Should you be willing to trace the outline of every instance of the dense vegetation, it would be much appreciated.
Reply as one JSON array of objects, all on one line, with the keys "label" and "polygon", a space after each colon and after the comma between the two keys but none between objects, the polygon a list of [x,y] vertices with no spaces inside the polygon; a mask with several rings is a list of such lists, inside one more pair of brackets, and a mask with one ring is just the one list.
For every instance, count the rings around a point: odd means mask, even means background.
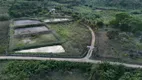
[{"label": "dense vegetation", "polygon": [[10,19],[10,16],[7,14],[0,14],[0,21],[6,21]]},{"label": "dense vegetation", "polygon": [[142,26],[141,28],[142,24],[142,21],[133,17],[132,18],[129,14],[123,13],[119,13],[121,14],[117,14],[115,18],[115,20],[111,21],[110,24],[114,26],[116,28],[118,28],[123,31],[128,32],[133,32],[142,31]]},{"label": "dense vegetation", "polygon": [[[54,72],[54,74],[60,71],[63,75],[65,73],[67,74],[63,76],[67,76],[68,72],[72,72],[74,69],[76,73],[79,71],[81,71],[81,74],[84,73],[88,79],[85,80],[141,80],[142,78],[142,71],[141,69],[137,69],[127,68],[123,66],[113,66],[109,64],[106,63],[102,64],[93,65],[89,63],[80,63],[66,62],[48,61],[8,61],[8,63],[0,67],[4,69],[0,72],[0,79],[3,80],[37,80],[55,80],[55,77],[54,79],[50,78],[54,75],[51,75],[51,72]],[[62,79],[64,80],[71,80],[72,77],[71,77],[67,79]],[[60,76],[59,80],[63,78]],[[73,80],[77,80],[77,77],[76,79]],[[3,62],[2,60],[1,63]],[[74,75],[73,73],[72,75]],[[82,76],[83,78],[83,75]]]},{"label": "dense vegetation", "polygon": [[0,24],[0,54],[5,53],[5,52],[8,48],[9,37],[8,39],[9,36],[8,33],[9,29],[8,31],[9,27],[9,21],[1,21]]},{"label": "dense vegetation", "polygon": [[66,71],[70,71],[74,69],[78,69],[82,72],[88,73],[90,70],[90,68],[92,64],[82,63],[78,63],[64,62],[48,61],[10,61],[5,67],[0,76],[0,79],[3,80],[34,80],[32,79],[37,80],[51,80],[50,75],[49,76],[50,72],[54,72],[54,71],[56,72],[61,71],[65,72]]},{"label": "dense vegetation", "polygon": [[[79,0],[64,0],[66,1],[62,0],[58,1],[60,0],[47,0],[49,1],[41,0],[35,0],[37,1],[33,0],[28,0],[22,1],[24,0],[18,0],[18,2],[17,0],[9,10],[9,14],[13,17],[29,17],[34,16],[32,17],[39,16],[51,16],[50,11],[50,10],[54,8],[58,10],[60,10],[62,8],[70,6],[76,5],[81,1]],[[56,8],[55,6],[56,4]]]},{"label": "dense vegetation", "polygon": [[36,15],[40,12],[46,13],[48,12],[45,10],[43,11],[45,12],[41,11],[43,10],[42,7],[42,6],[39,5],[44,5],[40,2],[17,2],[10,8],[9,13],[12,17],[18,17],[27,16],[28,17]]},{"label": "dense vegetation", "polygon": [[86,1],[86,5],[92,7],[99,7],[97,6],[102,7],[109,7],[120,8],[124,8],[122,9],[126,8],[129,9],[134,9],[141,8],[142,6],[142,0],[88,0],[90,1],[86,0],[84,1]]}]

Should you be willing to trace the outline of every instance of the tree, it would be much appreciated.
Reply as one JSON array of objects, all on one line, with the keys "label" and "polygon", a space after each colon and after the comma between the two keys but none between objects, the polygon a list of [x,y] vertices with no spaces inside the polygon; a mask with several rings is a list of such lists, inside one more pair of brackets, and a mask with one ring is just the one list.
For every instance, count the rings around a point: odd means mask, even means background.
[{"label": "tree", "polygon": [[118,37],[119,33],[118,31],[109,31],[108,30],[107,35],[109,39],[114,39]]},{"label": "tree", "polygon": [[125,72],[125,74],[118,80],[142,80],[142,72],[141,71],[137,71],[132,73],[130,72]]},{"label": "tree", "polygon": [[120,14],[116,14],[115,18],[117,22],[118,21],[119,22],[123,20],[131,17],[129,14],[125,13],[118,13]]}]

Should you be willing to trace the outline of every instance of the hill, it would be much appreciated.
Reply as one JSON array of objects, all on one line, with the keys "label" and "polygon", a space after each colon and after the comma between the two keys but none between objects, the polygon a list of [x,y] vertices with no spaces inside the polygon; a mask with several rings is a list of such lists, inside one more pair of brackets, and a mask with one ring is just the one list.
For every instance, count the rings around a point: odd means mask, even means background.
[{"label": "hill", "polygon": [[92,7],[97,6],[111,7],[124,8],[130,9],[134,9],[141,8],[142,6],[142,0],[83,0],[85,1],[85,5],[94,6]]}]

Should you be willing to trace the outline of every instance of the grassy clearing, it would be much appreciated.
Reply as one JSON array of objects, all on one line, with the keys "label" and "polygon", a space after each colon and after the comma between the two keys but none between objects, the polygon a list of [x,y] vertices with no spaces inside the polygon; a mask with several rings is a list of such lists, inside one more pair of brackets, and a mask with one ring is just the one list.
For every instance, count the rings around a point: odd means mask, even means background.
[{"label": "grassy clearing", "polygon": [[82,25],[78,24],[80,23],[73,22],[69,22],[71,23],[66,23],[54,24],[50,24],[49,26],[51,29],[56,31],[58,35],[59,34],[61,37],[61,38],[65,40],[66,42],[61,45],[65,48],[66,53],[62,55],[77,55],[75,56],[80,55],[84,53],[85,53],[86,50],[88,45],[90,45],[91,39],[91,35],[89,29]]}]

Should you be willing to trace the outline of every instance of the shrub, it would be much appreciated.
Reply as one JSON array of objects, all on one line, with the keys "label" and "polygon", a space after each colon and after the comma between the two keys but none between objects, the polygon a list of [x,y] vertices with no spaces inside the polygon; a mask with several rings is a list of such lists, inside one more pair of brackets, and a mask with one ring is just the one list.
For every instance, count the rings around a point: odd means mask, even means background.
[{"label": "shrub", "polygon": [[5,21],[10,19],[10,16],[7,14],[0,14],[0,21]]},{"label": "shrub", "polygon": [[110,25],[114,26],[116,28],[120,29],[122,31],[129,32],[133,32],[142,31],[141,25],[142,27],[142,21],[138,19],[136,19],[132,17],[128,14],[124,13],[119,13],[121,14],[117,14],[115,17],[115,20],[110,21]]},{"label": "shrub", "polygon": [[99,27],[103,27],[104,25],[105,24],[101,21],[99,21],[95,24]]},{"label": "shrub", "polygon": [[114,38],[118,37],[119,34],[118,31],[108,31],[107,34],[108,38],[111,39],[116,39]]}]

